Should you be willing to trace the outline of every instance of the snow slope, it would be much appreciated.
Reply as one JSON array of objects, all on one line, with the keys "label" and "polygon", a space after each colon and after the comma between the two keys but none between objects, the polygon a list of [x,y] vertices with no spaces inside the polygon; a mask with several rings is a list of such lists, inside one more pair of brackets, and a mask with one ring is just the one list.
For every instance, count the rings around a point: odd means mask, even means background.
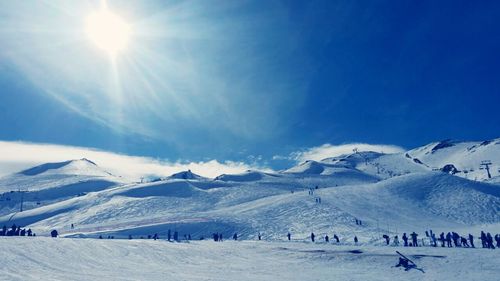
[{"label": "snow slope", "polygon": [[301,280],[454,280],[497,280],[500,273],[500,262],[498,252],[481,249],[415,248],[399,249],[426,272],[414,270],[407,271],[393,267],[399,261],[394,247],[361,247],[289,242],[271,243],[254,241],[217,243],[209,241],[199,241],[187,243],[170,243],[165,241],[141,240],[54,239],[48,238],[0,238],[0,252],[9,254],[0,256],[0,280],[172,280]]},{"label": "snow slope", "polygon": [[[442,169],[446,164],[451,164],[457,168],[459,172],[455,175],[474,180],[496,182],[500,182],[500,138],[491,140],[479,142],[461,142],[449,140],[434,143],[408,151],[408,155],[419,160],[426,165],[434,169]],[[490,166],[490,173],[493,179],[488,179],[486,170],[481,170],[480,165],[484,160],[489,160],[493,163]]]},{"label": "snow slope", "polygon": [[103,170],[90,160],[86,159],[81,159],[55,163],[48,163],[25,170],[18,173],[0,178],[0,215],[12,212],[20,209],[22,200],[24,210],[45,205],[76,196],[83,195],[89,192],[99,191],[122,183],[122,179]]}]

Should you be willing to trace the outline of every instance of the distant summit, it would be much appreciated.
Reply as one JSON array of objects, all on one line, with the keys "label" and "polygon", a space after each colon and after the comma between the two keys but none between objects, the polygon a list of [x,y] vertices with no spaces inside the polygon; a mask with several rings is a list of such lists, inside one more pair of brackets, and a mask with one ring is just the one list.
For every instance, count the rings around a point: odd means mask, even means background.
[{"label": "distant summit", "polygon": [[176,173],[167,178],[172,179],[187,179],[196,180],[205,179],[205,178],[192,172],[191,170],[186,170],[188,171],[184,171]]},{"label": "distant summit", "polygon": [[[56,172],[53,170],[60,170],[63,174],[71,171],[76,172],[76,174],[83,174],[79,172],[83,172],[91,170],[93,176],[97,170],[99,170],[98,166],[93,162],[85,158],[81,158],[83,159],[65,161],[63,162],[47,163],[37,166],[31,168],[20,172],[17,174],[28,176],[34,176],[51,171],[49,172]],[[110,175],[109,173],[103,171],[99,171],[107,174]]]}]

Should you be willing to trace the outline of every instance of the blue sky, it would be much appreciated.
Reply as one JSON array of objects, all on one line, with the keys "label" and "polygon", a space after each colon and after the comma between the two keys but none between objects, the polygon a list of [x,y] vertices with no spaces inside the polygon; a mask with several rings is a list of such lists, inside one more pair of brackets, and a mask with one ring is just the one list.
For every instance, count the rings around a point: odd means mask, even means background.
[{"label": "blue sky", "polygon": [[100,7],[99,1],[2,1],[0,9],[0,140],[56,144],[89,147],[127,154],[190,161],[226,160],[258,163],[273,168],[281,168],[291,163],[272,158],[328,143],[339,144],[356,142],[394,145],[411,148],[441,139],[483,140],[499,136],[500,72],[500,4],[496,1],[317,1],[109,1],[108,8],[130,24],[132,32],[127,49],[112,59],[88,40],[84,30],[86,16]]}]

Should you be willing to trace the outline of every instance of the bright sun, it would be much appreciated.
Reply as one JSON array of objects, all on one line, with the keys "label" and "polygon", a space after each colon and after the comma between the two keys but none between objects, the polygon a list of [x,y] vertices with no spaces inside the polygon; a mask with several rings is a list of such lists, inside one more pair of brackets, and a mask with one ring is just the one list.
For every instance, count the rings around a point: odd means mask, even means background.
[{"label": "bright sun", "polygon": [[130,28],[126,22],[125,22],[119,17],[106,9],[102,9],[89,15],[86,22],[86,32],[90,39],[100,48],[108,52],[112,55],[114,55],[125,49],[128,43],[130,34]]}]

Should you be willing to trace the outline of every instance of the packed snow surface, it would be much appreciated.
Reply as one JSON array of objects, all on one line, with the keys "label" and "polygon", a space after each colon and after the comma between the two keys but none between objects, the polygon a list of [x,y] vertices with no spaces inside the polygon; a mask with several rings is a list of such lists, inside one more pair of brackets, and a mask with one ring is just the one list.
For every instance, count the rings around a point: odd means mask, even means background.
[{"label": "packed snow surface", "polygon": [[[237,280],[339,280],[471,280],[496,281],[500,275],[500,262],[497,251],[484,249],[438,248],[405,248],[362,246],[339,246],[321,243],[274,242],[256,241],[227,241],[220,243],[209,241],[197,241],[186,243],[173,243],[162,240],[120,240],[30,238],[25,237],[11,238],[0,237],[0,252],[9,254],[0,255],[0,280],[20,281],[33,280],[224,280],[232,281]],[[398,262],[398,256],[394,250],[398,250],[417,264],[425,273],[413,269],[409,271],[394,267]]]}]

